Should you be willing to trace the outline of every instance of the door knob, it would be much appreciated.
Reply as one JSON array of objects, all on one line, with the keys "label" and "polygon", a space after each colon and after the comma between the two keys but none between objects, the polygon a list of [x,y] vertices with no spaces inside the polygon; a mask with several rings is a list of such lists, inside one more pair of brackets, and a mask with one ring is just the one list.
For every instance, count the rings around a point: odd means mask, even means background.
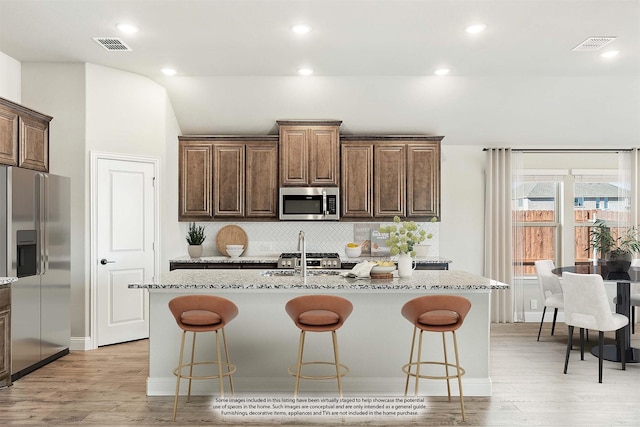
[{"label": "door knob", "polygon": [[115,261],[111,261],[106,259],[107,258],[104,258],[100,260],[100,264],[105,265],[109,263],[115,263]]}]

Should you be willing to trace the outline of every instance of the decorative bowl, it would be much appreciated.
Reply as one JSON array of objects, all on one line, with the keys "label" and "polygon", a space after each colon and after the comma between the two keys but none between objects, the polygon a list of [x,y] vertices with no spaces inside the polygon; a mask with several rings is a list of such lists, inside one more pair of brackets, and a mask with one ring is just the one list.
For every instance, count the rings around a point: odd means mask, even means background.
[{"label": "decorative bowl", "polygon": [[226,245],[226,247],[227,250],[232,249],[244,249],[244,245],[239,245],[230,244]]},{"label": "decorative bowl", "polygon": [[377,266],[373,266],[371,270],[371,273],[386,273],[393,272],[395,269],[396,271],[396,266],[381,266],[375,265]]},{"label": "decorative bowl", "polygon": [[360,257],[361,253],[361,248],[362,247],[359,246],[355,247],[345,247],[345,253],[347,257],[351,258],[355,258]]},{"label": "decorative bowl", "polygon": [[227,252],[230,257],[233,258],[239,257],[243,252],[245,250],[242,248],[231,248],[227,247]]}]

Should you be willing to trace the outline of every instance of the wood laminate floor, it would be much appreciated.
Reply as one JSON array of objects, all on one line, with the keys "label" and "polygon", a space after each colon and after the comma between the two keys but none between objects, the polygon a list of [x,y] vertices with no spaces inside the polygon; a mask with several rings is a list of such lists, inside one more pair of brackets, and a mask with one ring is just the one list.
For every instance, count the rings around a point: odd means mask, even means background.
[{"label": "wood laminate floor", "polygon": [[[621,370],[620,364],[604,361],[604,384],[597,383],[597,359],[588,353],[581,362],[577,345],[572,353],[567,376],[562,373],[566,339],[566,325],[559,323],[555,336],[551,337],[549,325],[545,328],[540,342],[536,342],[537,325],[532,323],[517,324],[492,324],[491,329],[491,373],[494,394],[490,397],[465,397],[466,422],[462,422],[458,399],[448,402],[446,398],[426,397],[428,410],[423,416],[406,419],[316,419],[309,421],[296,418],[246,419],[242,421],[223,419],[211,409],[212,397],[196,396],[188,405],[181,398],[177,422],[171,421],[173,397],[147,397],[144,392],[147,373],[148,344],[146,340],[104,347],[94,351],[74,352],[22,378],[8,388],[0,389],[0,425],[81,425],[85,426],[172,425],[309,425],[434,426],[457,425],[482,426],[610,426],[617,425],[640,426],[640,364],[628,364],[626,372]],[[640,347],[640,332],[633,337],[634,346]],[[593,334],[588,348],[595,344]],[[611,342],[613,335],[607,334],[607,341]],[[461,345],[461,351],[473,351]]]}]

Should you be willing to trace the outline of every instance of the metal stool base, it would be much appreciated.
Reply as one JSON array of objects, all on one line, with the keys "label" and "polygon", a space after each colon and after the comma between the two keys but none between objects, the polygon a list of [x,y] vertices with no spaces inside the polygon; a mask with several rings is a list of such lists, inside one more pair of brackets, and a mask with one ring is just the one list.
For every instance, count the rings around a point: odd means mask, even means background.
[{"label": "metal stool base", "polygon": [[[328,375],[324,376],[320,375],[302,375],[302,373],[298,376],[297,369],[297,364],[292,364],[288,369],[288,373],[293,376],[301,379],[318,380],[333,379],[337,379],[339,375]],[[331,362],[313,361],[315,362],[307,362],[301,363],[301,366],[310,365],[318,365],[320,364],[325,365],[329,365],[335,367],[335,363]],[[343,364],[339,364],[342,371],[339,376],[343,377],[350,372],[348,367]]]},{"label": "metal stool base", "polygon": [[[219,339],[218,330],[212,331],[215,332],[216,349],[218,360],[214,361],[203,361],[195,362],[194,358],[196,338],[197,332],[193,332],[193,338],[191,352],[191,363],[183,363],[184,348],[187,331],[183,330],[179,359],[179,365],[172,373],[177,377],[174,403],[173,420],[176,420],[179,392],[181,379],[188,379],[188,385],[187,402],[190,402],[192,380],[219,379],[220,395],[222,398],[224,394],[223,378],[228,377],[231,394],[234,394],[233,382],[231,375],[236,372],[236,366],[230,363],[224,328],[220,328],[222,334],[223,348],[227,362],[221,362],[221,348]],[[212,365],[217,367],[219,373],[211,375],[193,375],[193,367],[200,365]],[[189,367],[188,375],[183,375],[182,370]],[[223,372],[223,367],[225,367],[226,372]]]},{"label": "metal stool base", "polygon": [[[462,418],[465,422],[464,398],[463,395],[461,377],[465,374],[465,370],[459,365],[459,360],[457,342],[455,330],[451,331],[453,339],[455,359],[455,364],[449,363],[447,356],[447,349],[445,337],[445,332],[441,332],[442,336],[442,340],[444,357],[444,362],[432,361],[421,361],[422,341],[422,335],[425,331],[421,329],[419,337],[417,361],[413,363],[413,357],[416,338],[417,327],[414,327],[413,337],[410,354],[409,363],[402,366],[402,371],[406,374],[405,391],[405,397],[408,393],[409,381],[411,377],[415,377],[415,395],[418,396],[418,384],[420,378],[426,379],[447,380],[447,392],[449,401],[451,401],[451,390],[449,380],[455,378],[458,382],[459,394]],[[444,366],[446,375],[440,376],[428,375],[420,374],[420,367],[423,365],[439,365]],[[455,369],[455,375],[449,375],[449,368]],[[412,366],[416,366],[416,372],[411,372]]]}]

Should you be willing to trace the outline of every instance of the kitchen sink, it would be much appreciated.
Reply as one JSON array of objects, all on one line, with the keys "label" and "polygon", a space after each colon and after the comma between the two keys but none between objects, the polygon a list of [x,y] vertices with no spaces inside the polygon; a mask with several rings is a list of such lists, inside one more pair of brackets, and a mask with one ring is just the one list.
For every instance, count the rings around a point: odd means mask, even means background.
[{"label": "kitchen sink", "polygon": [[307,270],[307,274],[310,276],[336,276],[341,274],[341,270]]},{"label": "kitchen sink", "polygon": [[269,270],[261,272],[263,273],[260,274],[263,276],[271,277],[269,276],[282,276],[289,277],[297,275],[295,274],[297,273],[292,270]]},{"label": "kitchen sink", "polygon": [[[264,276],[271,277],[269,276],[278,277],[287,277],[300,276],[300,273],[290,269],[283,269],[281,270],[268,270],[261,273]],[[341,274],[341,270],[307,270],[307,276],[336,276]]]}]

